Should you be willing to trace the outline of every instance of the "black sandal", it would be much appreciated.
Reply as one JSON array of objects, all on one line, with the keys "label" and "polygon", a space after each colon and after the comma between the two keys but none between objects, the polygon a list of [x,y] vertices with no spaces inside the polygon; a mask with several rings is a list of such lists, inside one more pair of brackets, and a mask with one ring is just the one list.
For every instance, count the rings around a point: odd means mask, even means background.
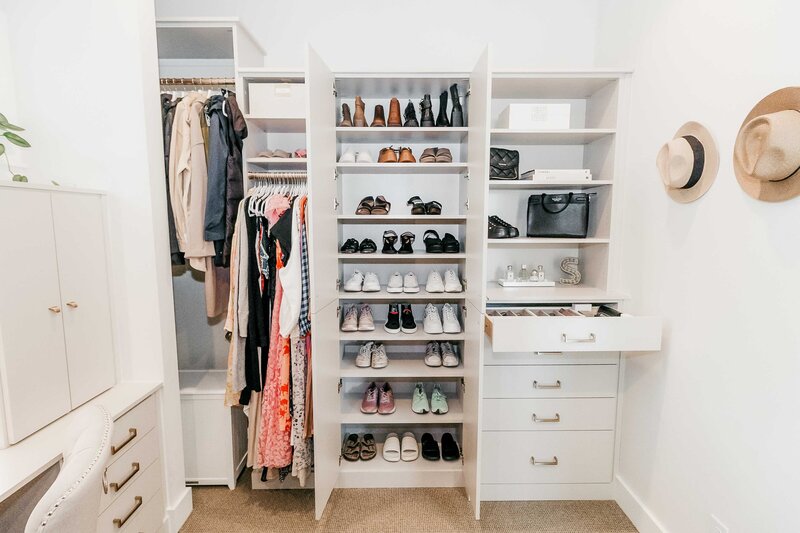
[{"label": "black sandal", "polygon": [[352,238],[346,240],[344,244],[341,246],[340,250],[342,253],[349,254],[357,253],[359,250],[359,244],[357,240]]},{"label": "black sandal", "polygon": [[439,446],[434,437],[429,433],[424,433],[421,438],[421,449],[422,457],[427,460],[436,461],[440,460],[440,451]]},{"label": "black sandal", "polygon": [[452,461],[460,459],[460,451],[457,443],[451,433],[443,433],[441,441],[441,457],[446,461]]},{"label": "black sandal", "polygon": [[443,248],[442,241],[438,234],[435,230],[427,230],[424,234],[423,239],[426,249],[426,253],[443,253]]},{"label": "black sandal", "polygon": [[395,245],[397,241],[398,237],[396,233],[392,230],[386,230],[383,235],[383,245],[382,254],[396,254],[397,250],[395,249]]},{"label": "black sandal", "polygon": [[373,240],[367,238],[362,241],[359,247],[359,252],[363,254],[369,254],[377,252],[377,246]]},{"label": "black sandal", "polygon": [[372,196],[367,196],[361,200],[355,212],[356,215],[371,215],[375,204],[374,200]]},{"label": "black sandal", "polygon": [[375,200],[372,209],[371,214],[376,215],[388,215],[391,207],[391,203],[390,203],[382,196],[378,196]]},{"label": "black sandal", "polygon": [[450,233],[446,233],[442,240],[442,245],[444,253],[460,253],[460,244],[458,240]]},{"label": "black sandal", "polygon": [[426,214],[426,208],[424,204],[419,196],[412,196],[407,202],[407,206],[412,206],[411,213],[413,215],[422,215]]},{"label": "black sandal", "polygon": [[442,209],[442,204],[437,201],[432,201],[425,204],[425,210],[428,215],[441,215]]},{"label": "black sandal", "polygon": [[415,235],[410,232],[404,232],[400,237],[401,242],[401,246],[398,252],[400,254],[413,254],[413,250],[412,245],[415,240]]}]

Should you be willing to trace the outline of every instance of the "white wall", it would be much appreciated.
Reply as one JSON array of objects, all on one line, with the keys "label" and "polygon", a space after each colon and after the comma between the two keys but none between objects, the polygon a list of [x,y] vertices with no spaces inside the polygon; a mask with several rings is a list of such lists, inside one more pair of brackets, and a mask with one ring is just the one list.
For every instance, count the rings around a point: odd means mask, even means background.
[{"label": "white wall", "polygon": [[[789,1],[733,2],[721,0],[606,0],[600,14],[597,65],[631,65],[634,69],[625,177],[625,274],[633,294],[632,311],[666,318],[663,352],[629,357],[624,384],[623,426],[619,476],[667,532],[710,533],[712,512],[734,532],[800,532],[800,517],[796,510],[800,473],[800,393],[800,328],[797,321],[800,257],[800,198],[778,204],[761,203],[743,194],[732,171],[732,146],[742,120],[760,98],[781,87],[798,84],[797,33],[800,5]],[[654,165],[658,148],[688,119],[703,122],[717,138],[722,165],[716,183],[704,198],[687,206],[674,203],[664,193]]]}]

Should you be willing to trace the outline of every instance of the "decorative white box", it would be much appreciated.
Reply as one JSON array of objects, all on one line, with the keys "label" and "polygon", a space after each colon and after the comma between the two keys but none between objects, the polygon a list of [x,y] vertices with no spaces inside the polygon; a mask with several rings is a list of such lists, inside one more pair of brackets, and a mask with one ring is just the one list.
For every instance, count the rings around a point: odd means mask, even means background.
[{"label": "decorative white box", "polygon": [[501,112],[498,118],[497,127],[507,129],[518,130],[541,129],[547,130],[558,129],[570,129],[570,104],[540,103],[524,104],[520,103],[508,104],[506,109]]},{"label": "decorative white box", "polygon": [[249,115],[261,118],[306,118],[306,89],[304,83],[250,83],[248,87],[249,97]]}]

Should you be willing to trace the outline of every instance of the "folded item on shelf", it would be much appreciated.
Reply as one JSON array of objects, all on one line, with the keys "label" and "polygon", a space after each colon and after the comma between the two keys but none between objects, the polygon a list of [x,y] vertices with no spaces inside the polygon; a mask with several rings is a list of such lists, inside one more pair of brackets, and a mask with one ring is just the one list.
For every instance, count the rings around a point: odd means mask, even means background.
[{"label": "folded item on shelf", "polygon": [[590,169],[532,169],[521,174],[521,179],[541,182],[556,183],[561,182],[584,181],[592,181],[592,174]]}]

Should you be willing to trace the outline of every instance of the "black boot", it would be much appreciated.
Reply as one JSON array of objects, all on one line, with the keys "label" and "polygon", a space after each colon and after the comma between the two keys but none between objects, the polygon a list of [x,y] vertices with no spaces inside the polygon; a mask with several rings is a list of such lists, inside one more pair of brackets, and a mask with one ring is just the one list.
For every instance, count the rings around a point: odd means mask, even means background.
[{"label": "black boot", "polygon": [[421,122],[420,123],[422,127],[431,127],[435,126],[434,118],[432,112],[432,105],[431,100],[429,94],[425,94],[423,99],[420,103]]},{"label": "black boot", "polygon": [[403,127],[419,127],[419,123],[417,120],[415,108],[412,102],[409,100],[404,112],[405,123],[403,123]]},{"label": "black boot", "polygon": [[438,116],[436,122],[436,127],[446,127],[450,126],[449,122],[447,118],[446,107],[447,109],[448,94],[445,90],[440,96],[440,104]]},{"label": "black boot", "polygon": [[450,123],[452,127],[464,127],[464,122],[463,109],[459,97],[457,84],[453,84],[450,88],[450,91],[453,104]]}]

